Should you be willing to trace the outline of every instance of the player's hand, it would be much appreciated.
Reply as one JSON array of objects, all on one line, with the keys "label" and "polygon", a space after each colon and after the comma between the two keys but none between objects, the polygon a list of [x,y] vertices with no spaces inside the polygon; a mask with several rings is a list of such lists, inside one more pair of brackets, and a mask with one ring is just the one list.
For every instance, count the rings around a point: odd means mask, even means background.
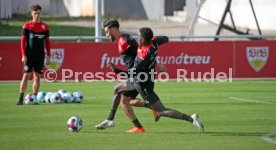
[{"label": "player's hand", "polygon": [[116,66],[112,63],[108,63],[107,65],[110,69],[110,71],[111,69],[113,73],[114,72],[116,68]]},{"label": "player's hand", "polygon": [[22,62],[25,66],[27,63],[27,58],[25,54],[23,57],[22,55]]},{"label": "player's hand", "polygon": [[49,65],[50,61],[50,57],[48,56],[46,56],[46,63],[45,61],[46,65]]},{"label": "player's hand", "polygon": [[163,64],[157,64],[157,69],[158,67],[159,72],[167,72],[167,69],[165,65]]}]

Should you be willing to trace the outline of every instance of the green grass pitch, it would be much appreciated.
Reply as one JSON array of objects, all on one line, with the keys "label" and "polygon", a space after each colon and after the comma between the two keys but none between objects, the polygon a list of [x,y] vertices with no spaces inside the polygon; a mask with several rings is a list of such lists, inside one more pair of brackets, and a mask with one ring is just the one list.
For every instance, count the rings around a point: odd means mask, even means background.
[{"label": "green grass pitch", "polygon": [[[72,82],[62,83],[58,82],[54,83],[49,83],[43,82],[41,85],[41,90],[46,91],[57,91],[60,89],[65,89],[72,92],[76,91],[80,91],[84,94],[85,98],[84,102],[80,104],[48,104],[16,106],[15,104],[18,97],[19,82],[8,83],[4,82],[0,82],[0,150],[28,149],[35,150],[42,150],[46,149],[53,150],[102,150],[106,149],[131,150],[157,149],[172,150],[182,150],[187,149],[196,150],[200,149],[213,150],[235,150],[239,149],[254,150],[276,150],[276,81],[272,80],[239,81],[235,80],[231,83],[200,83],[184,82],[178,83],[174,81],[163,83],[160,82],[156,83],[155,90],[167,107],[176,109],[190,115],[196,112],[200,115],[202,121],[206,128],[206,133],[199,133],[197,128],[185,121],[166,118],[162,118],[155,124],[152,113],[149,109],[143,108],[134,108],[136,114],[142,124],[144,125],[146,132],[137,134],[126,133],[125,131],[132,128],[133,125],[119,108],[115,119],[115,127],[104,130],[98,130],[93,127],[104,120],[109,113],[113,87],[117,82],[98,82],[86,83],[82,82],[78,83]],[[81,131],[77,133],[68,132],[66,125],[67,120],[74,115],[80,116],[84,120],[84,125]],[[31,92],[31,82],[29,84],[27,93]]]}]

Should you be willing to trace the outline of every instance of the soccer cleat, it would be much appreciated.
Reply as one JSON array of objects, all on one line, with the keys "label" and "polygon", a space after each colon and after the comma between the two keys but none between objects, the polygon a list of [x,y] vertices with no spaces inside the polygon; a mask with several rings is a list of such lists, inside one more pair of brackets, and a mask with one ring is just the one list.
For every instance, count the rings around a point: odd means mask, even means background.
[{"label": "soccer cleat", "polygon": [[155,122],[159,121],[160,117],[159,113],[153,109],[150,110],[152,110]]},{"label": "soccer cleat", "polygon": [[135,127],[132,129],[125,132],[134,133],[141,133],[145,132],[145,131],[144,127],[138,128],[139,127]]},{"label": "soccer cleat", "polygon": [[99,124],[95,126],[97,129],[104,129],[112,127],[114,127],[115,123],[114,124],[114,120],[105,120]]},{"label": "soccer cleat", "polygon": [[23,100],[19,99],[16,104],[17,105],[23,105]]},{"label": "soccer cleat", "polygon": [[198,115],[197,114],[193,114],[192,116],[191,114],[191,118],[193,118],[193,125],[197,127],[198,129],[199,127],[200,132],[204,132],[204,127],[202,123],[201,123]]}]

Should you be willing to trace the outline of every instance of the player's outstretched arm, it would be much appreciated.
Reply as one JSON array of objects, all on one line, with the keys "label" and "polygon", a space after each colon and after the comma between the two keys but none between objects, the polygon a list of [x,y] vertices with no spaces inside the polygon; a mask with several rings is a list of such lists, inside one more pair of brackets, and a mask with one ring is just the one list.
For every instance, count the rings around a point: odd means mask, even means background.
[{"label": "player's outstretched arm", "polygon": [[124,73],[128,73],[126,72],[128,71],[120,69],[115,66],[115,64],[111,63],[110,63],[107,65],[111,70],[112,71],[117,74],[122,73],[120,74]]},{"label": "player's outstretched arm", "polygon": [[156,36],[154,40],[159,46],[161,45],[169,42],[169,38],[166,36]]}]

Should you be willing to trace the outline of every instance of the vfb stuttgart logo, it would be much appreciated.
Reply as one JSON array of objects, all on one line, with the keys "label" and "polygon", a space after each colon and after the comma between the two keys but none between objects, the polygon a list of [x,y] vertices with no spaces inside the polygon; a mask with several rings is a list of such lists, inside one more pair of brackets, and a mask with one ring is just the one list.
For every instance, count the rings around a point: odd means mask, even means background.
[{"label": "vfb stuttgart logo", "polygon": [[63,62],[64,58],[64,49],[51,49],[51,56],[50,61],[48,65],[46,65],[47,69],[51,69],[57,71],[59,69]]},{"label": "vfb stuttgart logo", "polygon": [[269,47],[248,47],[246,48],[247,52],[247,59],[251,67],[257,72],[258,72],[266,65],[269,55]]}]

